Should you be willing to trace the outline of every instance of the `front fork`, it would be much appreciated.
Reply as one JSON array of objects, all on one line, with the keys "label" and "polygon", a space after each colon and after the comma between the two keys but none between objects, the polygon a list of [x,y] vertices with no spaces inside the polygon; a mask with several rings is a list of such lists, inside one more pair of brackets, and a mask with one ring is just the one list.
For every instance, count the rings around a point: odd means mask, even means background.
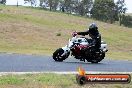
[{"label": "front fork", "polygon": [[65,51],[64,52],[61,56],[67,55],[66,56],[68,55],[69,57],[70,51],[70,47],[69,49],[67,45],[64,47],[61,48]]},{"label": "front fork", "polygon": [[[61,56],[65,56],[68,57],[70,53],[71,50],[67,45],[64,47],[61,48],[65,51],[64,52]],[[85,59],[86,58],[82,57],[81,56],[80,61],[84,61],[85,63]]]}]

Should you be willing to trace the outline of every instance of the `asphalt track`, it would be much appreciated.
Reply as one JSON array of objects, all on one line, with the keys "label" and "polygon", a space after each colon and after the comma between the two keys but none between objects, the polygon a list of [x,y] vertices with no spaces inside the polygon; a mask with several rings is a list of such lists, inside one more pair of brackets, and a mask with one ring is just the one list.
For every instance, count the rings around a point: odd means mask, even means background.
[{"label": "asphalt track", "polygon": [[118,60],[114,60],[106,59],[106,58],[101,62],[98,64],[93,64],[86,62],[82,62],[71,57],[66,60],[62,62],[55,62],[52,58],[51,56],[31,55],[14,54],[2,54],[4,53],[0,54],[0,72],[54,72],[54,71],[58,72],[77,71],[77,69],[80,65],[81,66],[87,71],[100,72],[132,72],[132,61]]}]

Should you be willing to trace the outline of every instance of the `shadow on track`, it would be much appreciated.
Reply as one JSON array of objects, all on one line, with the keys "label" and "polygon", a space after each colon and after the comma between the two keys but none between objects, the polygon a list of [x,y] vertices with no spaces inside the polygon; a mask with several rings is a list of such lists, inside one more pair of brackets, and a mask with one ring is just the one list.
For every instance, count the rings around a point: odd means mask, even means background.
[{"label": "shadow on track", "polygon": [[101,62],[103,63],[99,62],[101,63],[95,63],[85,62],[81,62],[77,61],[79,62],[74,61],[70,62],[72,61],[65,61],[61,62],[56,62],[59,63],[67,64],[71,65],[69,64],[75,65],[79,64],[79,65],[83,64],[81,65],[97,65],[95,66],[100,65],[106,65],[108,64]]}]

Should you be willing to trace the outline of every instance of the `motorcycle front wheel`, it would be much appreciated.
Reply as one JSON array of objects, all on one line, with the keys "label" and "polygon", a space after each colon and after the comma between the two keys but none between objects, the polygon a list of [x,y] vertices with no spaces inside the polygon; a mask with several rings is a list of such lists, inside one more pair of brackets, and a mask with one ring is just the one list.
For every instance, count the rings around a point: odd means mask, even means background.
[{"label": "motorcycle front wheel", "polygon": [[53,54],[53,59],[56,61],[61,62],[67,58],[64,54],[62,57],[62,55],[64,52],[65,51],[61,48],[57,49]]}]

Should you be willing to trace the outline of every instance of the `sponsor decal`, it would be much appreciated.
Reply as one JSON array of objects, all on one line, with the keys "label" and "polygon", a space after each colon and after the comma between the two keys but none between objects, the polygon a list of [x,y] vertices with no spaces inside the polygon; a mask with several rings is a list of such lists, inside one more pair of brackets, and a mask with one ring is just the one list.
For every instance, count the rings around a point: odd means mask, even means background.
[{"label": "sponsor decal", "polygon": [[80,66],[78,70],[79,72],[80,73],[76,75],[76,80],[78,84],[82,85],[88,83],[95,83],[93,84],[97,83],[101,83],[101,84],[105,83],[109,83],[110,84],[111,83],[116,84],[120,83],[118,84],[123,83],[130,83],[131,81],[131,76],[128,74],[86,74],[84,69],[81,67]]}]

